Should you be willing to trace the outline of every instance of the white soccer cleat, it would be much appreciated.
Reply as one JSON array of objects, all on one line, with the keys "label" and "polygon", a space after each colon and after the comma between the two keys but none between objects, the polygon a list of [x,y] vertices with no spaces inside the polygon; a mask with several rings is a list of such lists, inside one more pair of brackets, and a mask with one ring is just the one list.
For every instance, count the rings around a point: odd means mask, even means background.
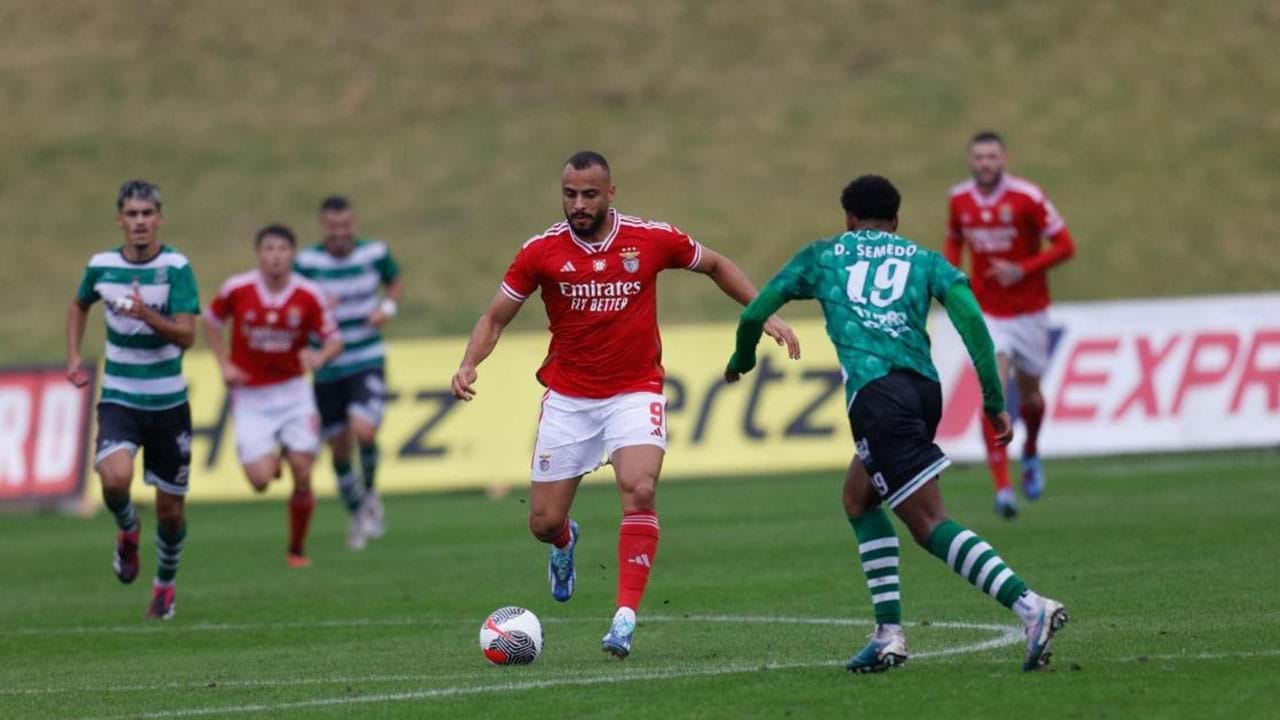
[{"label": "white soccer cleat", "polygon": [[1070,619],[1064,604],[1044,597],[1040,609],[1033,621],[1026,623],[1027,652],[1022,669],[1027,672],[1042,669],[1048,665],[1051,658],[1050,645],[1055,635]]},{"label": "white soccer cleat", "polygon": [[900,625],[895,626],[877,626],[868,643],[846,663],[846,670],[855,673],[878,673],[905,664],[908,658],[908,651],[904,633]]},{"label": "white soccer cleat", "polygon": [[365,529],[365,521],[362,515],[363,506],[350,515],[347,536],[346,540],[348,549],[354,551],[358,551],[362,550],[366,547],[368,540]]},{"label": "white soccer cleat", "polygon": [[369,491],[357,512],[362,518],[365,536],[369,539],[380,539],[385,533],[385,510],[379,494],[374,491]]}]

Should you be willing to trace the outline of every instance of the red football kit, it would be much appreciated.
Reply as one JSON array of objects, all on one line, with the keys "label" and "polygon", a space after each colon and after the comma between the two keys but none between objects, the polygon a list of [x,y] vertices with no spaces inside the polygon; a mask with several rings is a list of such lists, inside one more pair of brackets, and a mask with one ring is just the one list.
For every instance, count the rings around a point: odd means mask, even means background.
[{"label": "red football kit", "polygon": [[[981,193],[973,179],[955,186],[950,193],[948,230],[944,254],[953,265],[960,266],[964,245],[968,246],[972,255],[971,287],[983,311],[993,316],[1007,317],[1036,312],[1047,307],[1050,302],[1046,273],[1048,268],[1069,258],[1074,252],[1074,244],[1063,220],[1053,205],[1036,185],[1023,179],[1006,174],[990,195]],[[1017,262],[1026,274],[1021,281],[1006,288],[987,276],[993,257]],[[1042,251],[1042,239],[1050,240],[1049,247]]]},{"label": "red football kit", "polygon": [[501,292],[520,303],[540,288],[552,335],[547,355],[536,375],[540,383],[563,395],[587,398],[605,398],[629,392],[662,392],[664,375],[661,363],[661,343],[656,314],[656,280],[658,272],[670,268],[693,268],[702,257],[702,246],[674,226],[625,215],[611,209],[604,223],[608,230],[604,240],[594,247],[577,238],[566,221],[527,241],[514,258],[501,285]]},{"label": "red football kit", "polygon": [[232,277],[226,281],[205,312],[205,319],[218,328],[229,319],[233,320],[230,361],[249,375],[247,386],[254,387],[277,383],[303,376],[304,372],[297,353],[306,346],[311,335],[326,338],[337,331],[337,325],[318,287],[298,274],[291,274],[288,284],[278,293],[272,293],[265,285],[258,270],[253,270]]}]

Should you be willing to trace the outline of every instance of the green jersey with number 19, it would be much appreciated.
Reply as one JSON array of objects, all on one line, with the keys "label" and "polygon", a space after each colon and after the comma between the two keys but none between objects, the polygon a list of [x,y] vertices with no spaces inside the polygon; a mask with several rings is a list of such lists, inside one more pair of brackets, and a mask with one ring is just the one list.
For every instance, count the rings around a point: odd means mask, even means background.
[{"label": "green jersey with number 19", "polygon": [[848,405],[861,387],[896,370],[907,369],[937,382],[938,374],[932,361],[926,324],[931,298],[941,300],[956,282],[968,282],[967,276],[941,256],[898,235],[876,230],[850,231],[812,243],[796,255],[768,284],[786,299],[817,299],[823,310],[827,334],[834,345],[843,371]]}]

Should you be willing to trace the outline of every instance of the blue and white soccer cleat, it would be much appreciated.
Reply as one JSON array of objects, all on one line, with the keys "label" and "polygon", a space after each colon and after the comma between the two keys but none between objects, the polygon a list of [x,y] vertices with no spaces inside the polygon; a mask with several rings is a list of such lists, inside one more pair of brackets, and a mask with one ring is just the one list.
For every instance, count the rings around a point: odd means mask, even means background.
[{"label": "blue and white soccer cleat", "polygon": [[618,609],[613,619],[609,630],[602,639],[602,650],[613,655],[621,660],[626,658],[629,654],[636,625],[636,617],[633,610],[624,607]]},{"label": "blue and white soccer cleat", "polygon": [[1016,504],[1016,497],[1012,488],[1005,488],[997,492],[994,509],[997,515],[1006,519],[1012,519],[1016,517],[1018,512]]},{"label": "blue and white soccer cleat", "polygon": [[869,643],[851,658],[846,665],[847,671],[860,674],[881,672],[905,664],[908,658],[908,653],[904,634],[900,626],[890,629],[884,626],[878,626],[876,631],[872,635]]},{"label": "blue and white soccer cleat", "polygon": [[1055,635],[1069,620],[1069,616],[1064,605],[1054,600],[1045,598],[1035,621],[1027,624],[1026,628],[1027,640],[1027,654],[1023,664],[1023,671],[1030,671],[1042,669],[1048,665],[1051,657],[1050,646]]},{"label": "blue and white soccer cleat", "polygon": [[580,534],[579,527],[576,521],[570,520],[571,541],[563,550],[552,545],[550,552],[548,566],[548,574],[552,595],[555,600],[561,602],[566,602],[572,597],[574,590],[576,577],[573,554]]},{"label": "blue and white soccer cleat", "polygon": [[1026,498],[1033,501],[1039,499],[1043,492],[1045,484],[1045,476],[1039,456],[1029,456],[1022,459],[1021,468],[1021,474],[1023,491]]}]

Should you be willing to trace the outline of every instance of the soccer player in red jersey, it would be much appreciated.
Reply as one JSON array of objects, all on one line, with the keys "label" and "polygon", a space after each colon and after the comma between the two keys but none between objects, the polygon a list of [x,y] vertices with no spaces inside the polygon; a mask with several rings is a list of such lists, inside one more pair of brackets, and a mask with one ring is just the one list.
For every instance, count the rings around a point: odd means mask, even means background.
[{"label": "soccer player in red jersey", "polygon": [[[281,446],[295,483],[289,503],[290,529],[287,563],[294,568],[308,566],[304,544],[315,501],[311,486],[311,468],[320,447],[319,414],[304,373],[316,370],[341,352],[343,346],[336,323],[319,288],[292,270],[297,241],[291,229],[281,225],[270,225],[259,231],[255,238],[258,268],[229,278],[204,312],[206,340],[219,363],[224,380],[230,388],[238,456],[250,483],[257,492],[265,491],[270,481],[281,474]],[[221,330],[228,321],[232,323],[230,353],[225,350]],[[319,349],[308,348],[308,338],[314,334],[324,342]]]},{"label": "soccer player in red jersey", "polygon": [[[1007,172],[1004,139],[990,131],[975,134],[968,146],[968,161],[972,179],[953,187],[950,194],[948,230],[945,246],[946,258],[959,268],[965,247],[971,252],[971,284],[994,340],[1001,381],[1007,382],[1011,367],[1018,392],[1019,412],[1026,427],[1022,464],[1022,488],[1029,501],[1040,498],[1045,481],[1036,445],[1046,407],[1039,382],[1048,365],[1049,353],[1047,270],[1068,260],[1075,252],[1074,243],[1061,216],[1039,187]],[[996,442],[994,429],[984,419],[984,439],[996,490],[996,512],[1009,519],[1016,515],[1016,500],[1009,481],[1007,452]]]},{"label": "soccer player in red jersey", "polygon": [[[477,366],[494,350],[502,331],[533,293],[540,290],[549,321],[552,340],[536,378],[546,387],[531,466],[530,532],[551,546],[548,573],[554,599],[567,602],[574,590],[573,550],[579,538],[579,525],[568,515],[581,478],[607,460],[613,466],[623,511],[617,547],[619,565],[615,615],[601,649],[623,659],[630,653],[636,615],[658,547],[659,525],[655,504],[656,485],[665,452],[666,423],[660,336],[656,316],[656,278],[663,269],[682,268],[708,275],[726,295],[743,305],[755,298],[756,288],[732,261],[704,247],[673,226],[625,215],[611,207],[616,194],[607,160],[596,152],[582,151],[570,157],[562,170],[561,191],[565,220],[527,241],[516,255],[487,311],[479,318],[452,383],[453,395],[465,401],[476,397]],[[773,316],[764,329],[795,358],[800,354],[795,335],[785,323]]]}]

